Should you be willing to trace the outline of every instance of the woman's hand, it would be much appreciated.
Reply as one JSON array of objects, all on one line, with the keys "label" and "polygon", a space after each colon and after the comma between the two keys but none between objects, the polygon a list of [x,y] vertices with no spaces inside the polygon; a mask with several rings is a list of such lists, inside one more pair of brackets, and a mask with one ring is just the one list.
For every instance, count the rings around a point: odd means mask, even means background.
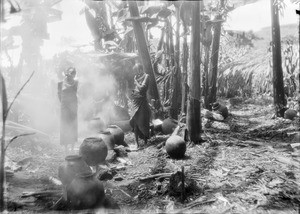
[{"label": "woman's hand", "polygon": [[137,75],[134,76],[134,81],[135,85],[139,85],[139,84],[137,80]]}]

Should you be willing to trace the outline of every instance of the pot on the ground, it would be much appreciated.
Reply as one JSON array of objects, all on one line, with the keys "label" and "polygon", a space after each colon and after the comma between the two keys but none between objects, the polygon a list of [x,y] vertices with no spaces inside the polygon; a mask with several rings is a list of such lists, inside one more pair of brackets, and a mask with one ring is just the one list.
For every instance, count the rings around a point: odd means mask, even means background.
[{"label": "pot on the ground", "polygon": [[76,174],[80,173],[91,172],[91,170],[90,168],[83,159],[82,156],[78,155],[70,155],[65,157],[65,163],[59,166],[58,171],[58,176],[64,186],[70,184],[74,178],[75,178]]},{"label": "pot on the ground", "polygon": [[177,121],[171,118],[166,118],[168,119],[163,120],[163,122],[161,126],[162,126],[162,132],[165,134],[172,134],[175,128],[177,127],[178,123]]},{"label": "pot on the ground", "polygon": [[91,137],[89,138],[85,138],[81,145],[80,144],[79,152],[85,162],[90,166],[96,166],[104,162],[106,158],[108,153],[108,150],[107,146],[102,138]]},{"label": "pot on the ground", "polygon": [[165,148],[170,157],[174,159],[180,159],[184,157],[186,150],[186,144],[183,138],[177,135],[171,135],[167,140],[165,146]]},{"label": "pot on the ground", "polygon": [[99,136],[102,140],[103,138],[103,140],[106,145],[108,149],[109,150],[113,150],[115,145],[115,141],[114,137],[110,131],[106,130],[107,131],[101,131]]},{"label": "pot on the ground", "polygon": [[115,145],[121,145],[125,146],[124,139],[124,134],[123,130],[119,127],[115,125],[111,125],[109,126],[108,126],[107,130],[111,132],[110,133],[114,136],[114,139]]},{"label": "pot on the ground", "polygon": [[287,119],[293,120],[297,115],[297,111],[293,109],[287,109],[284,113],[284,118]]},{"label": "pot on the ground", "polygon": [[68,200],[70,204],[72,209],[90,209],[97,208],[102,206],[105,199],[105,195],[104,188],[103,184],[95,177],[93,173],[80,173],[82,174],[78,174],[68,187],[67,192],[68,196]]}]

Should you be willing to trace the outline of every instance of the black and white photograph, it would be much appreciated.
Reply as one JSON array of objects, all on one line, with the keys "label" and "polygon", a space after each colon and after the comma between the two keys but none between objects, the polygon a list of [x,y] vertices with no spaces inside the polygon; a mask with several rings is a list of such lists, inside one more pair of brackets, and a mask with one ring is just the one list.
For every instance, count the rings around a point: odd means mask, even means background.
[{"label": "black and white photograph", "polygon": [[168,1],[152,0],[148,1],[130,0],[0,0],[0,213],[39,213],[128,214],[188,214],[275,213],[300,214],[300,86],[300,0],[190,0]]}]

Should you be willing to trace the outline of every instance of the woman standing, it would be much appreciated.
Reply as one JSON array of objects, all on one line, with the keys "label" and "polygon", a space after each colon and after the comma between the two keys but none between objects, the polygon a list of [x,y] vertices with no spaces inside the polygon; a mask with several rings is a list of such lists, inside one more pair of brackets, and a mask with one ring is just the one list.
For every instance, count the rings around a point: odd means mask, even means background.
[{"label": "woman standing", "polygon": [[78,137],[78,130],[77,111],[78,107],[77,94],[78,82],[75,78],[76,74],[76,69],[70,66],[64,73],[65,79],[58,83],[58,97],[60,101],[61,105],[60,126],[60,144],[64,146],[65,152],[68,155],[68,144],[70,147],[72,153],[74,150],[74,145],[77,141]]},{"label": "woman standing", "polygon": [[130,120],[130,124],[134,130],[137,146],[139,149],[138,137],[144,139],[146,145],[147,141],[147,140],[150,136],[150,120],[151,112],[150,107],[148,103],[147,96],[147,91],[149,83],[149,75],[145,73],[144,74],[143,68],[141,64],[136,64],[133,69],[137,69],[137,74],[134,78],[135,88],[133,91],[132,96],[133,108],[133,112],[132,116]]}]

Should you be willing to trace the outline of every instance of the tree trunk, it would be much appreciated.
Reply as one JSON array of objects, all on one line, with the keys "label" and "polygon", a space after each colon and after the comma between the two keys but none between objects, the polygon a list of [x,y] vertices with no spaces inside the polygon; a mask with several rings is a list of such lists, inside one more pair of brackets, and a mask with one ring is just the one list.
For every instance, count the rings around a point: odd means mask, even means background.
[{"label": "tree trunk", "polygon": [[[151,60],[146,41],[143,29],[141,23],[138,21],[133,21],[133,27],[137,44],[138,51],[142,62],[144,71],[148,74],[150,78],[149,87],[148,93],[150,98],[155,100],[154,105],[157,110],[161,108],[161,105],[156,81],[151,62]],[[136,1],[129,1],[129,8],[131,16],[132,17],[139,17],[139,13]]]},{"label": "tree trunk", "polygon": [[[211,70],[209,76],[209,81],[210,83],[209,90],[208,105],[216,101],[216,96],[217,88],[216,86],[218,73],[218,69],[219,49],[220,42],[221,28],[221,22],[219,22],[215,24],[214,28],[214,32],[212,44],[212,54],[211,58],[210,67]],[[216,18],[216,20],[218,20],[222,19],[222,15],[218,15]],[[223,8],[224,6],[224,0],[221,0],[221,6],[219,7]],[[209,110],[211,110],[211,106],[209,106]]]},{"label": "tree trunk", "polygon": [[200,15],[199,2],[193,2],[194,5],[192,13],[191,41],[191,59],[190,63],[191,71],[191,75],[189,79],[190,86],[188,98],[187,109],[187,122],[189,137],[192,142],[197,143],[201,143],[201,134],[202,130],[201,123],[201,114],[200,97],[201,91],[200,87],[201,83],[200,66],[200,55],[201,57],[200,48]]},{"label": "tree trunk", "polygon": [[0,0],[0,22],[5,22],[5,17],[4,4],[4,0]]},{"label": "tree trunk", "polygon": [[102,40],[103,38],[106,42],[108,40],[112,40],[112,38],[105,34],[110,30],[110,27],[108,23],[108,20],[106,8],[106,2],[96,2],[89,0],[85,2],[89,7],[89,8],[93,9],[96,15],[95,17],[87,10],[85,10],[85,15],[88,26],[91,31],[94,38],[94,44],[95,50],[100,50],[103,48],[102,45]]},{"label": "tree trunk", "polygon": [[187,111],[186,107],[187,101],[187,76],[188,58],[188,49],[187,38],[187,34],[188,28],[185,22],[183,22],[184,33],[183,42],[183,46],[182,67],[183,70],[182,75],[182,92],[181,109],[181,115],[185,114],[186,116]]},{"label": "tree trunk", "polygon": [[207,109],[211,108],[210,107],[208,97],[209,99],[209,77],[208,79],[209,73],[209,64],[210,50],[212,39],[212,37],[211,24],[206,24],[206,27],[203,40],[205,54],[204,65],[204,107]]},{"label": "tree trunk", "polygon": [[[300,4],[299,6],[299,10],[295,12],[299,15],[299,28],[298,26],[299,30],[298,28],[299,38],[298,36],[299,44],[299,56],[300,54]],[[299,114],[300,116],[300,75],[298,75],[299,79],[298,80],[299,84],[298,91],[298,108]],[[300,121],[300,117],[299,116],[299,121]],[[299,66],[300,68],[300,64],[299,62]]]},{"label": "tree trunk", "polygon": [[272,32],[272,51],[273,73],[273,91],[275,110],[276,116],[281,117],[285,116],[283,111],[281,111],[286,104],[286,101],[284,93],[283,74],[282,68],[281,49],[281,38],[280,34],[279,13],[278,7],[279,6],[275,5],[274,6],[275,0],[270,0],[271,4],[271,10]]},{"label": "tree trunk", "polygon": [[175,119],[177,120],[178,118],[179,110],[181,99],[181,72],[179,64],[180,64],[179,59],[180,61],[180,39],[179,35],[180,27],[180,23],[179,8],[176,7],[176,21],[177,19],[176,28],[176,37],[175,56],[175,65],[173,77],[173,89],[171,107],[170,112],[170,116]]}]

